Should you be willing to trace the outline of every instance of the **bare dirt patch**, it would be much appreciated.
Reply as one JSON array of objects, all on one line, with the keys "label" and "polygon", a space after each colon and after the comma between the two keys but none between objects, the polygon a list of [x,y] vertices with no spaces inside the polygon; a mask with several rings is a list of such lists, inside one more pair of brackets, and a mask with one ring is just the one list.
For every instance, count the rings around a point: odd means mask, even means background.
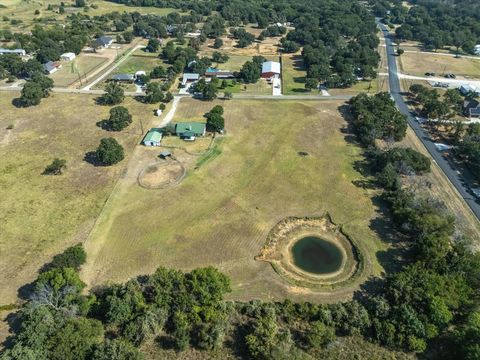
[{"label": "bare dirt patch", "polygon": [[139,185],[148,189],[164,189],[176,185],[182,180],[185,175],[186,171],[182,164],[173,160],[171,161],[164,161],[148,165],[143,169],[139,175],[138,180]]}]

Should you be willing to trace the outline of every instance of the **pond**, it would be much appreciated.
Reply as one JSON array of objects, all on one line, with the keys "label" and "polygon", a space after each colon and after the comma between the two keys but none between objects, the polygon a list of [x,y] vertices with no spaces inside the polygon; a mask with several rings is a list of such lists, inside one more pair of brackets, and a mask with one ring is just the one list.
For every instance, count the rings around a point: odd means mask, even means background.
[{"label": "pond", "polygon": [[335,244],[315,236],[310,236],[299,239],[292,247],[293,260],[295,265],[304,271],[316,274],[326,274],[334,272],[340,269],[343,259],[343,255],[340,249]]}]

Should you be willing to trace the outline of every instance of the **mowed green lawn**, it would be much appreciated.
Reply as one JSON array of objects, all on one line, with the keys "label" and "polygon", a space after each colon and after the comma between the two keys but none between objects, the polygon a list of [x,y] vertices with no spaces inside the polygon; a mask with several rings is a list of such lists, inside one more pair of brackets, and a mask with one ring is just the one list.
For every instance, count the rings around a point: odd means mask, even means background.
[{"label": "mowed green lawn", "polygon": [[[95,104],[95,97],[81,94],[53,94],[37,106],[26,108],[16,108],[11,101],[19,95],[9,92],[2,92],[0,98],[0,154],[0,255],[0,305],[15,302],[17,289],[33,280],[37,276],[36,271],[56,254],[61,252],[68,246],[85,239],[111,190],[114,182],[123,170],[127,160],[113,167],[96,167],[83,160],[86,152],[95,150],[101,138],[113,136],[124,146],[127,156],[140,138],[140,118],[147,127],[152,117],[151,108],[132,99],[126,99],[122,105],[126,106],[133,115],[133,122],[127,130],[117,133],[110,133],[96,126],[96,122],[108,118],[109,107]],[[67,169],[62,176],[46,176],[41,174],[56,156],[67,160]],[[15,127],[10,130],[5,129],[10,125]]]},{"label": "mowed green lawn", "polygon": [[163,61],[163,60],[159,58],[157,54],[151,54],[147,53],[142,50],[137,50],[124,62],[120,66],[114,70],[113,74],[126,73],[133,74],[137,71],[146,71],[147,75],[154,68],[158,66],[164,66],[166,69],[167,65]]},{"label": "mowed green lawn", "polygon": [[62,87],[66,87],[70,85],[81,78],[85,78],[92,71],[103,64],[109,59],[102,57],[81,55],[76,57],[73,61],[67,62],[62,62],[62,67],[56,72],[49,76],[54,80],[55,86]]},{"label": "mowed green lawn", "polygon": [[[201,266],[213,265],[231,277],[233,286],[232,298],[245,300],[256,298],[280,300],[286,296],[299,300],[330,301],[348,298],[359,283],[338,293],[318,295],[289,285],[275,273],[269,264],[255,261],[254,256],[258,254],[270,229],[279,221],[288,216],[310,216],[321,215],[326,211],[358,241],[366,254],[366,271],[360,282],[367,276],[381,271],[375,255],[385,247],[370,226],[378,211],[372,203],[371,193],[353,184],[353,180],[362,180],[362,176],[354,169],[354,161],[361,159],[359,147],[346,141],[342,132],[347,124],[337,111],[342,102],[312,102],[236,100],[209,103],[184,98],[173,121],[196,119],[217,103],[224,103],[227,135],[219,145],[216,156],[196,169],[189,168],[187,177],[176,187],[164,190],[145,190],[131,181],[114,193],[86,244],[89,260],[81,275],[92,287],[111,281],[121,281],[140,274],[151,273],[160,265],[186,270]],[[298,151],[308,152],[309,156],[300,157]]]}]

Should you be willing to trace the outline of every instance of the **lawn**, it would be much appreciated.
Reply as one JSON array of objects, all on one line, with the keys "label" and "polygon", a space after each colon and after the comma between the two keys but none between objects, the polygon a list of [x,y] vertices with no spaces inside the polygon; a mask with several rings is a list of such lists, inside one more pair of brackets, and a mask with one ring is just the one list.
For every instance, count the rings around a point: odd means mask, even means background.
[{"label": "lawn", "polygon": [[[332,301],[349,298],[359,282],[334,294],[319,294],[291,286],[275,273],[270,264],[255,261],[254,256],[258,254],[270,229],[279,221],[288,216],[314,216],[329,211],[334,221],[344,225],[344,229],[360,243],[366,257],[366,271],[357,281],[364,281],[366,276],[380,273],[381,267],[375,255],[386,248],[373,229],[372,222],[379,214],[372,201],[374,193],[353,184],[364,179],[354,168],[355,161],[362,159],[359,147],[345,140],[346,123],[339,113],[341,102],[279,101],[237,100],[224,101],[227,134],[215,150],[215,155],[205,161],[201,157],[187,165],[188,175],[178,186],[161,191],[141,189],[135,182],[136,173],[130,171],[119,183],[86,244],[88,262],[81,276],[91,287],[112,281],[122,281],[139,274],[152,273],[159,265],[186,270],[201,266],[213,265],[231,277],[233,288],[232,298],[246,300],[256,298],[280,300],[289,297],[297,300]],[[209,103],[191,99],[182,99],[173,121],[197,118],[220,101]],[[139,149],[138,158],[132,158],[133,167],[149,154],[155,155],[159,150]],[[298,151],[308,152],[309,156],[300,157]],[[197,163],[203,164],[195,169]]]},{"label": "lawn", "polygon": [[[126,99],[123,104],[132,112],[134,122],[124,132],[110,133],[96,126],[97,122],[108,117],[109,107],[96,105],[94,96],[75,94],[53,94],[38,106],[27,108],[16,108],[11,102],[18,94],[3,92],[0,97],[2,112],[0,119],[0,196],[0,219],[1,223],[0,240],[0,273],[0,305],[16,301],[17,289],[35,279],[37,270],[55,254],[61,253],[67,246],[85,240],[112,188],[115,181],[122,172],[127,160],[113,167],[96,167],[84,161],[85,153],[95,149],[102,137],[114,137],[124,146],[127,156],[141,137],[139,118],[146,128],[152,117],[151,108],[132,99]],[[43,170],[56,156],[67,160],[67,168],[63,176],[42,176]],[[13,125],[13,129],[7,130],[8,125]]]},{"label": "lawn", "polygon": [[429,54],[421,53],[416,53],[406,52],[398,58],[400,68],[404,73],[417,76],[423,76],[427,72],[434,72],[438,76],[442,76],[447,73],[452,73],[458,76],[471,77],[480,78],[480,60],[471,59],[463,57],[455,59],[453,55],[440,55],[433,53]]},{"label": "lawn", "polygon": [[106,62],[109,58],[94,56],[81,55],[76,57],[73,61],[67,62],[63,62],[62,67],[56,72],[50,76],[54,80],[55,86],[60,87],[67,87],[79,79],[80,77],[84,79],[91,72]]},{"label": "lawn", "polygon": [[160,65],[166,67],[167,65],[155,54],[146,53],[142,50],[136,50],[130,57],[117,68],[116,68],[112,74],[116,74],[123,73],[133,74],[137,71],[146,71],[147,75],[154,68]]}]

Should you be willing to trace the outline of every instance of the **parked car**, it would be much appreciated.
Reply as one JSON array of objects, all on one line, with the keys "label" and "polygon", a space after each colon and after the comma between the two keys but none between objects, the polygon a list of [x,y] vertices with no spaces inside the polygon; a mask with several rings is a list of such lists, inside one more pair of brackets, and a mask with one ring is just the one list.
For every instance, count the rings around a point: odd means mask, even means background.
[{"label": "parked car", "polygon": [[444,76],[445,78],[454,79],[456,78],[456,75],[454,74],[448,73],[450,74],[445,74]]}]

